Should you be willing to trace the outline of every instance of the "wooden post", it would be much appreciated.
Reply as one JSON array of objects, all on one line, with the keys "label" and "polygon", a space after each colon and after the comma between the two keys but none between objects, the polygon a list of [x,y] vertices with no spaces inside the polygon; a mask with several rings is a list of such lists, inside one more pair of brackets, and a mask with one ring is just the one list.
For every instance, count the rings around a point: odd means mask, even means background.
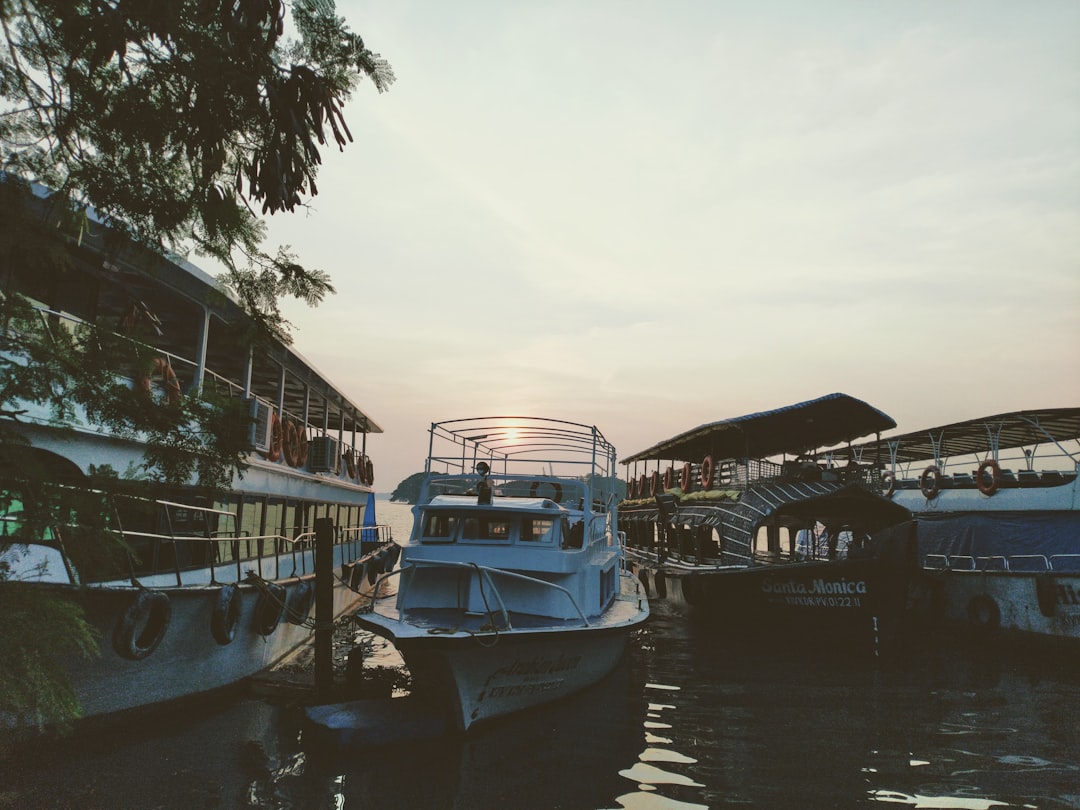
[{"label": "wooden post", "polygon": [[334,581],[333,566],[334,528],[332,518],[325,517],[314,519],[315,537],[315,683],[317,700],[330,701],[333,689],[333,673],[332,640],[334,621],[334,599],[333,595]]}]

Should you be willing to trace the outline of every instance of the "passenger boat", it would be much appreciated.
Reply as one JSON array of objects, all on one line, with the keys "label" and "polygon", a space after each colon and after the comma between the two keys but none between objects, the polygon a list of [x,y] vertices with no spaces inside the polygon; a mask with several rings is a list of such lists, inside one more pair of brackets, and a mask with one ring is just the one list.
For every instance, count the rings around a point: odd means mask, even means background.
[{"label": "passenger boat", "polygon": [[617,532],[616,450],[595,427],[558,420],[523,417],[491,417],[432,423],[424,478],[411,536],[401,548],[399,569],[380,578],[398,577],[396,595],[374,599],[371,611],[356,614],[358,625],[388,638],[398,648],[412,676],[414,693],[448,710],[457,727],[464,730],[477,723],[560,698],[599,681],[618,663],[630,634],[649,617],[649,605],[637,581],[624,570]]},{"label": "passenger boat", "polygon": [[883,438],[888,457],[884,489],[890,498],[917,516],[920,560],[932,586],[916,607],[935,624],[943,623],[968,635],[992,633],[1005,638],[1080,643],[1080,487],[1076,478],[1080,461],[1080,407],[1006,412]]},{"label": "passenger boat", "polygon": [[910,582],[915,563],[909,511],[881,495],[880,461],[874,452],[851,453],[840,444],[882,432],[896,424],[890,417],[858,399],[836,393],[798,404],[709,423],[664,440],[623,460],[628,472],[627,497],[620,511],[620,525],[626,536],[628,561],[653,598],[717,625],[720,639],[764,644],[835,641],[877,653],[885,642],[900,637]]},{"label": "passenger boat", "polygon": [[[215,279],[184,260],[167,258],[126,243],[92,219],[51,271],[5,263],[0,272],[6,302],[19,295],[35,308],[42,341],[68,335],[139,342],[145,356],[154,357],[152,371],[136,370],[116,383],[144,397],[148,408],[169,409],[188,397],[234,404],[246,415],[247,451],[242,470],[216,495],[189,484],[155,488],[140,476],[146,436],[120,432],[76,407],[59,420],[51,409],[27,400],[5,420],[5,435],[24,443],[51,483],[45,495],[66,504],[71,518],[43,528],[30,525],[21,493],[0,492],[0,587],[48,593],[78,602],[101,639],[100,656],[61,660],[84,718],[160,703],[233,684],[275,663],[310,637],[313,621],[315,520],[333,520],[334,610],[337,615],[356,605],[393,546],[388,529],[373,524],[374,469],[366,439],[381,430],[361,408],[289,345],[276,341],[255,352],[241,349],[238,334],[250,324],[237,303]],[[108,560],[84,540],[99,528],[124,552]],[[107,496],[92,484],[111,470],[118,491]],[[41,721],[39,717],[5,717],[8,726]],[[140,320],[148,328],[140,333],[131,327]],[[6,321],[4,329],[31,328]]]}]

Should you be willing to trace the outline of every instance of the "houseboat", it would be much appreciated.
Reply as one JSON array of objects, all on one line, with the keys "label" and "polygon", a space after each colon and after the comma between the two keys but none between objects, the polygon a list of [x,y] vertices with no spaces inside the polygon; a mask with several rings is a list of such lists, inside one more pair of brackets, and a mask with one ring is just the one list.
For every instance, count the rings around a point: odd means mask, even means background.
[{"label": "houseboat", "polygon": [[626,537],[628,561],[653,598],[717,625],[719,638],[736,642],[786,643],[834,641],[878,653],[885,643],[900,636],[915,558],[909,511],[881,494],[881,460],[871,448],[852,452],[845,444],[894,427],[891,417],[852,396],[836,393],[785,407],[712,422],[678,434],[622,459],[627,468],[627,497],[620,510],[620,526]]},{"label": "houseboat", "polygon": [[[388,529],[371,523],[375,471],[367,439],[382,430],[359,405],[286,342],[269,340],[247,349],[251,321],[221,283],[192,264],[128,243],[90,216],[82,230],[45,261],[9,245],[0,272],[4,318],[1,361],[8,370],[0,431],[6,468],[0,503],[0,586],[26,603],[45,596],[78,605],[101,645],[96,656],[69,655],[56,661],[79,715],[91,718],[169,701],[233,684],[272,665],[310,637],[313,622],[315,520],[328,517],[333,522],[334,610],[337,615],[356,605],[392,552]],[[130,349],[131,363],[108,378],[119,407],[146,409],[151,427],[134,431],[106,407],[9,392],[13,371],[59,345]],[[182,463],[202,464],[201,448],[221,437],[196,435],[196,423],[183,415],[214,408],[235,414],[237,461],[221,487],[205,487],[195,474],[158,480],[146,463],[154,431]],[[3,716],[6,726],[39,725],[51,717],[29,704]],[[43,191],[26,198],[27,210],[5,214],[44,219],[50,210]],[[16,457],[26,468],[9,469]]]},{"label": "houseboat", "polygon": [[1053,641],[1080,648],[1080,487],[1076,478],[1080,461],[1080,407],[1007,412],[928,428],[881,439],[886,461],[883,484],[885,495],[916,515],[919,559],[932,587],[917,606],[936,625],[947,625],[968,635],[1021,640]]}]

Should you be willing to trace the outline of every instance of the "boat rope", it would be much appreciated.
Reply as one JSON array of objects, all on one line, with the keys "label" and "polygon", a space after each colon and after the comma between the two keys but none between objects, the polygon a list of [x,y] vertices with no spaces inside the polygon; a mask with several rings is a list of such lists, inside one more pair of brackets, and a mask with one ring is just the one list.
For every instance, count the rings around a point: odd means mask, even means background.
[{"label": "boat rope", "polygon": [[[283,601],[268,587],[272,583],[250,569],[245,576],[245,582],[250,585],[263,596],[283,609],[286,614],[295,619],[300,617],[289,607],[287,598]],[[316,621],[312,618],[305,618],[304,620],[293,622],[296,624],[310,630],[316,629]]]},{"label": "boat rope", "polygon": [[451,635],[459,633],[463,633],[470,636],[481,646],[488,648],[494,647],[500,641],[500,631],[488,601],[484,586],[484,579],[483,574],[477,563],[471,563],[472,567],[476,570],[481,598],[484,602],[485,610],[489,618],[488,623],[482,626],[478,632],[462,628],[460,621],[456,627],[437,627],[428,629],[428,633],[432,635]]}]

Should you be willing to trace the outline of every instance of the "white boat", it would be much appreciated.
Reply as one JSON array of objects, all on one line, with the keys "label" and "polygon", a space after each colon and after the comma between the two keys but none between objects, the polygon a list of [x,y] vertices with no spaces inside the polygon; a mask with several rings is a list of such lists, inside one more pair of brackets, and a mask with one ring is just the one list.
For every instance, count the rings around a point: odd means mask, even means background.
[{"label": "white boat", "polygon": [[617,531],[616,451],[595,427],[557,420],[521,417],[491,417],[433,423],[423,485],[410,538],[401,548],[399,569],[386,576],[400,577],[395,596],[375,599],[371,611],[358,613],[355,620],[364,628],[385,636],[397,647],[413,677],[413,691],[448,709],[459,728],[559,698],[597,682],[617,665],[630,634],[649,617],[648,602],[637,581],[625,571]]},{"label": "white boat", "polygon": [[[111,469],[122,480],[142,463],[146,446],[141,437],[120,435],[78,408],[61,421],[43,405],[31,403],[5,426],[26,441],[53,485],[49,493],[98,518],[107,536],[126,542],[129,551],[107,560],[89,553],[84,520],[41,528],[28,522],[25,497],[10,491],[0,492],[0,587],[49,592],[78,602],[101,639],[101,655],[88,659],[72,656],[61,661],[85,718],[194,695],[237,682],[275,663],[310,637],[312,626],[316,519],[332,519],[335,616],[355,607],[392,545],[387,527],[373,526],[374,467],[368,452],[367,437],[382,430],[352,400],[291,347],[275,342],[262,351],[241,350],[237,334],[248,323],[239,306],[212,277],[190,264],[116,242],[99,224],[91,220],[79,243],[71,242],[63,274],[5,264],[0,270],[5,294],[22,291],[40,316],[40,336],[82,334],[143,342],[157,375],[136,374],[116,382],[146,396],[151,407],[170,408],[182,399],[211,393],[242,405],[250,415],[246,469],[213,498],[189,484],[157,490],[134,475],[122,495],[105,497],[94,485],[94,476]],[[7,717],[8,726],[39,721],[41,717]],[[140,320],[149,327],[140,337],[131,328]]]},{"label": "white boat", "polygon": [[881,439],[888,452],[889,467],[885,477],[886,493],[917,516],[920,560],[930,586],[916,607],[936,625],[942,622],[967,634],[1080,644],[1080,487],[1077,476],[1080,459],[1080,407],[1008,412],[930,428]]}]

